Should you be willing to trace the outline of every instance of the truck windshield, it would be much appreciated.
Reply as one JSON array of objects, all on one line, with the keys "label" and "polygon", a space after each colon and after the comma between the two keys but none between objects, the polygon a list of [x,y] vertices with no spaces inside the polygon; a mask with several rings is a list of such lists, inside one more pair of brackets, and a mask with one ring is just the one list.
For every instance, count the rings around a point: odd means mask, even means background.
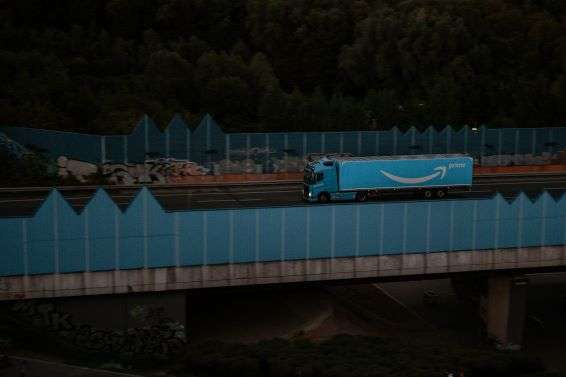
[{"label": "truck windshield", "polygon": [[310,170],[305,170],[304,173],[304,183],[307,184],[312,184],[316,183],[315,176],[314,172]]}]

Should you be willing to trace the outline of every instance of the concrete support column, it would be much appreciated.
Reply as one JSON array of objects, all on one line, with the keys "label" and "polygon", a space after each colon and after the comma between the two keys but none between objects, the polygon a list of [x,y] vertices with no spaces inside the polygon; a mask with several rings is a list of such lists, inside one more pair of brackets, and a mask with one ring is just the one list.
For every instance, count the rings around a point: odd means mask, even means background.
[{"label": "concrete support column", "polygon": [[526,310],[527,278],[523,276],[518,276],[497,275],[488,278],[488,284],[486,306],[486,324],[488,336],[496,342],[498,348],[509,350],[517,350],[521,348],[524,326]]}]

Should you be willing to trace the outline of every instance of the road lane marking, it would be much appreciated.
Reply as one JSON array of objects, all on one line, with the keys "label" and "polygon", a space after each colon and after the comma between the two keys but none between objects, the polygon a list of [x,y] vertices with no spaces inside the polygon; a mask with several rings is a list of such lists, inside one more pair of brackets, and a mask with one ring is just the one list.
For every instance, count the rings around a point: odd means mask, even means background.
[{"label": "road lane marking", "polygon": [[231,199],[211,199],[209,200],[203,200],[195,201],[196,203],[200,203],[217,202],[234,202],[237,200]]},{"label": "road lane marking", "polygon": [[477,186],[492,186],[513,185],[517,185],[518,183],[525,184],[538,184],[559,183],[566,183],[566,180],[561,180],[559,181],[551,181],[553,182],[545,181],[530,181],[510,182],[490,183],[475,183],[472,185]]},{"label": "road lane marking", "polygon": [[28,202],[39,201],[43,201],[46,199],[44,198],[38,198],[34,199],[22,199],[4,200],[0,200],[0,203],[6,203],[23,202]]},{"label": "road lane marking", "polygon": [[[43,198],[28,198],[18,199],[4,200],[0,200],[0,203],[21,202],[24,202],[29,201],[27,202],[39,201],[43,201],[47,198],[45,197]],[[93,196],[85,197],[67,197],[63,196],[65,200],[76,200],[91,199],[92,197]]]},{"label": "road lane marking", "polygon": [[281,190],[279,191],[272,191],[240,192],[214,192],[192,193],[183,193],[161,194],[153,194],[157,197],[164,197],[195,195],[194,196],[200,195],[204,196],[213,195],[233,195],[256,194],[266,194],[289,193],[299,193],[303,190]]},{"label": "road lane marking", "polygon": [[259,201],[263,201],[263,199],[255,198],[251,198],[247,199],[216,199],[204,200],[200,200],[194,201],[197,203],[217,202],[244,202]]}]

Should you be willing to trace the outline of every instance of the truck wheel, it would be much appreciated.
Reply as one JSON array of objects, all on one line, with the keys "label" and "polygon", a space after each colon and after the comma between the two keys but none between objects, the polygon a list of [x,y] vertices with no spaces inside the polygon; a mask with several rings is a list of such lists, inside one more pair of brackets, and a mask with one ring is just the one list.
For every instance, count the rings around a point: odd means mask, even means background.
[{"label": "truck wheel", "polygon": [[367,193],[364,191],[358,191],[355,196],[355,200],[359,202],[365,202],[367,199]]},{"label": "truck wheel", "polygon": [[324,192],[319,194],[318,199],[319,203],[328,203],[330,200],[330,195],[328,193]]},{"label": "truck wheel", "polygon": [[432,198],[433,194],[434,193],[430,190],[424,190],[423,193],[423,195],[425,199],[429,199]]},{"label": "truck wheel", "polygon": [[442,189],[440,189],[436,191],[436,194],[437,198],[444,198],[446,195],[446,191]]}]

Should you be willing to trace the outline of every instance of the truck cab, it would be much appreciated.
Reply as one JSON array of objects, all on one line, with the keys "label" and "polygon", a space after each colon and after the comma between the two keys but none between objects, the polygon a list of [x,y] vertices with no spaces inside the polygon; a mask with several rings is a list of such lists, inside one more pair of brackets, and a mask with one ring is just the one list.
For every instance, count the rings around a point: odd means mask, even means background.
[{"label": "truck cab", "polygon": [[335,198],[330,196],[338,191],[338,183],[336,162],[327,158],[322,158],[321,160],[310,163],[304,168],[304,179],[303,198],[310,202],[327,202]]}]

